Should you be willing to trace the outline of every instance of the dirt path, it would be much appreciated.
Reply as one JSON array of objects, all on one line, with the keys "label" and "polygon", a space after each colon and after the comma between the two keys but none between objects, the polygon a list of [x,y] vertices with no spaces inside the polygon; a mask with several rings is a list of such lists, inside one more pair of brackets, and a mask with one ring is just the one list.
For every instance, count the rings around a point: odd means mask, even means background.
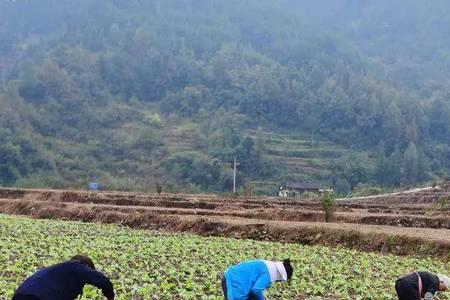
[{"label": "dirt path", "polygon": [[439,191],[441,188],[438,186],[434,187],[429,187],[417,188],[409,190],[398,192],[389,193],[381,194],[370,196],[359,197],[347,198],[338,198],[337,200],[339,201],[364,200],[382,198],[392,196],[403,195],[407,195],[413,193],[421,192],[426,191]]},{"label": "dirt path", "polygon": [[[348,234],[353,233],[357,233],[365,235],[379,235],[400,236],[440,243],[445,243],[450,245],[450,229],[444,229],[419,228],[409,227],[403,227],[380,225],[371,225],[339,222],[341,223],[308,222],[273,220],[268,220],[264,218],[249,218],[238,214],[234,216],[229,215],[230,211],[211,210],[206,215],[204,210],[198,209],[178,209],[159,207],[125,206],[115,205],[101,205],[89,203],[59,203],[40,201],[30,201],[28,209],[31,214],[41,208],[58,210],[63,209],[74,211],[82,209],[93,212],[100,211],[105,212],[118,212],[132,215],[150,213],[157,214],[163,216],[167,214],[172,215],[176,215],[179,219],[187,222],[194,223],[199,221],[225,224],[231,226],[250,226],[248,225],[267,226],[282,231],[290,230],[299,231],[306,229],[312,229],[320,231],[328,230],[335,231],[342,231]],[[12,201],[9,199],[0,199],[0,208],[10,204],[12,208],[16,204],[26,205],[25,201]]]},{"label": "dirt path", "polygon": [[344,246],[366,251],[376,251],[407,255],[413,254],[436,255],[449,258],[450,248],[450,228],[450,219],[448,215],[428,216],[415,214],[428,212],[428,207],[421,204],[409,205],[414,211],[399,210],[409,203],[383,205],[389,210],[373,209],[375,203],[357,203],[349,208],[346,203],[339,207],[335,223],[322,223],[322,214],[317,208],[317,202],[273,199],[269,198],[227,198],[214,195],[154,194],[132,193],[94,193],[78,191],[0,189],[0,213],[29,215],[38,218],[53,218],[118,224],[136,228],[189,232],[198,234],[306,244],[321,244],[333,246]]},{"label": "dirt path", "polygon": [[[352,232],[357,232],[365,234],[381,234],[412,237],[426,240],[436,242],[450,243],[450,229],[409,228],[381,225],[367,225],[363,224],[341,223],[306,222],[278,221],[270,221],[258,219],[248,219],[233,217],[227,217],[209,216],[208,219],[214,222],[220,222],[227,223],[231,225],[241,225],[243,226],[251,224],[263,224],[282,229],[319,228]],[[192,218],[189,216],[184,216],[181,218]]]},{"label": "dirt path", "polygon": [[[60,207],[85,208],[107,211],[116,211],[126,213],[141,213],[150,212],[162,215],[183,215],[206,216],[217,216],[274,221],[286,221],[303,223],[307,222],[319,224],[323,219],[323,215],[321,211],[306,209],[285,208],[281,207],[265,208],[261,207],[255,208],[244,209],[238,205],[231,205],[219,206],[211,208],[196,208],[172,207],[159,206],[155,205],[149,206],[139,204],[135,205],[129,205],[100,202],[100,203],[87,201],[81,202],[58,202],[53,199],[49,200],[4,199],[0,199],[0,205],[6,206],[12,204],[19,205],[25,203],[33,203],[37,205],[49,207],[56,205]],[[383,213],[378,212],[376,213],[370,212],[366,209],[355,209],[350,212],[335,212],[335,223],[340,224],[346,223],[355,224],[382,225],[390,225],[395,228],[408,227],[431,228],[450,228],[450,217],[444,215],[428,216],[413,214]]]}]

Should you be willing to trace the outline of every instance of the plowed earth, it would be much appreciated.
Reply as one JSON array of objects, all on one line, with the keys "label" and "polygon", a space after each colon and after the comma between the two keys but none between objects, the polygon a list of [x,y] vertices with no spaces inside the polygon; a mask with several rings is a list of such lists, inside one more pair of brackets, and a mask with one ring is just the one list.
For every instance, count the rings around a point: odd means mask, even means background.
[{"label": "plowed earth", "polygon": [[274,198],[230,198],[212,195],[118,193],[120,192],[93,192],[62,190],[41,190],[9,189],[0,189],[0,213],[31,215],[38,218],[66,219],[120,224],[135,228],[144,228],[197,233],[203,235],[228,236],[241,238],[309,244],[341,245],[367,251],[388,252],[403,255],[436,255],[448,260],[450,247],[450,216],[444,200],[450,196],[450,189],[444,188],[430,189],[413,192],[362,198],[354,200],[339,200],[333,223],[324,223],[319,202]]}]

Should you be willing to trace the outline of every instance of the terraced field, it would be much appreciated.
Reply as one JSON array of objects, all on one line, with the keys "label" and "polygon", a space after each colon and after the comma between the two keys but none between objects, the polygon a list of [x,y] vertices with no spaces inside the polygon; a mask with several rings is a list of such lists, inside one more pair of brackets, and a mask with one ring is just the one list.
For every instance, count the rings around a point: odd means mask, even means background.
[{"label": "terraced field", "polygon": [[[329,178],[330,166],[337,160],[343,157],[347,153],[348,149],[332,143],[304,136],[298,136],[266,131],[246,130],[243,135],[249,136],[255,139],[261,138],[266,149],[266,154],[268,158],[272,160],[280,171],[282,177],[274,185],[272,182],[254,181],[253,183],[257,191],[266,194],[274,194],[276,191],[281,180],[298,181],[321,180],[324,178]],[[196,150],[200,150],[205,146],[198,142],[201,138],[201,133],[194,123],[183,127],[173,126],[165,130],[164,141],[171,153]]]},{"label": "terraced field", "polygon": [[449,208],[442,205],[450,196],[450,188],[445,187],[410,193],[402,193],[377,197],[339,200],[333,222],[325,224],[318,200],[302,201],[291,199],[269,198],[228,198],[215,195],[161,194],[102,192],[95,193],[79,191],[0,189],[0,213],[23,214],[41,218],[55,218],[120,224],[135,228],[160,229],[210,235],[307,244],[342,245],[360,250],[386,252],[397,254],[432,255],[448,259],[450,247],[450,225]]},{"label": "terraced field", "polygon": [[[299,180],[301,181],[314,179],[319,180],[322,178],[327,178],[329,174],[330,165],[336,160],[343,157],[346,153],[347,149],[341,146],[325,141],[314,139],[314,137],[296,136],[284,134],[265,131],[255,131],[250,130],[246,133],[254,137],[259,136],[263,139],[267,152],[268,157],[284,170],[283,175],[289,174],[290,180],[294,181]],[[267,185],[265,189],[263,184],[262,189],[268,190]]]}]

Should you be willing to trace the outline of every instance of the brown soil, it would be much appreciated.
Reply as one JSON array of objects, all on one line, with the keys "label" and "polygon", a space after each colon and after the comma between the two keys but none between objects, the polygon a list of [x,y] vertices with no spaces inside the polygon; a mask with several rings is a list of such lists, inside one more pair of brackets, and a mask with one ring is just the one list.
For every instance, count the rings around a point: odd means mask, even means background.
[{"label": "brown soil", "polygon": [[445,210],[438,210],[434,204],[420,203],[383,204],[375,203],[371,200],[366,203],[360,200],[340,202],[335,215],[334,223],[322,223],[323,217],[318,201],[300,201],[271,198],[227,198],[214,195],[157,194],[101,192],[97,193],[74,191],[0,189],[0,213],[28,215],[39,218],[54,218],[119,224],[135,228],[161,229],[209,235],[309,244],[342,245],[363,250],[407,254],[438,255],[447,258],[450,248],[450,225],[450,219]]}]

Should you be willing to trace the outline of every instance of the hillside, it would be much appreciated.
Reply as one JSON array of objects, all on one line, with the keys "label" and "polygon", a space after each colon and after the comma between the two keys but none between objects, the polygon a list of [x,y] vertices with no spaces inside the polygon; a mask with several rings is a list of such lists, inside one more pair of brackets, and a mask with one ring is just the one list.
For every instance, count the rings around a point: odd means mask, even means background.
[{"label": "hillside", "polygon": [[[282,1],[224,1],[206,0],[154,1],[148,2],[103,0],[57,1],[44,0],[39,2],[20,0],[0,2],[0,138],[0,185],[35,187],[85,187],[88,181],[97,180],[107,189],[134,190],[154,190],[157,183],[167,191],[230,191],[232,180],[231,161],[237,156],[240,162],[238,181],[242,194],[254,189],[259,193],[274,194],[278,184],[287,181],[313,181],[334,187],[344,195],[362,183],[385,186],[413,185],[449,175],[450,161],[450,108],[446,94],[447,73],[441,72],[431,48],[421,49],[421,45],[440,38],[449,39],[444,30],[436,32],[429,21],[450,7],[446,2],[438,2],[428,14],[422,12],[420,1],[414,1],[414,14],[402,18],[416,20],[418,30],[410,32],[385,30],[383,43],[377,45],[367,37],[371,34],[377,35],[378,28],[370,22],[364,25],[358,12],[377,12],[380,17],[393,18],[379,8],[391,5],[386,2],[371,2],[368,6],[347,1],[337,4]],[[421,70],[419,81],[434,82],[433,90],[418,85],[417,78],[409,79],[398,65],[412,62]],[[410,48],[406,46],[418,36],[424,36],[433,31],[434,35],[420,40]],[[402,35],[403,52],[395,51],[395,40]],[[441,58],[450,53],[441,43],[436,43]],[[391,53],[383,50],[386,44],[392,44]],[[421,64],[420,57],[434,57]],[[351,25],[360,24],[358,32]]]}]

